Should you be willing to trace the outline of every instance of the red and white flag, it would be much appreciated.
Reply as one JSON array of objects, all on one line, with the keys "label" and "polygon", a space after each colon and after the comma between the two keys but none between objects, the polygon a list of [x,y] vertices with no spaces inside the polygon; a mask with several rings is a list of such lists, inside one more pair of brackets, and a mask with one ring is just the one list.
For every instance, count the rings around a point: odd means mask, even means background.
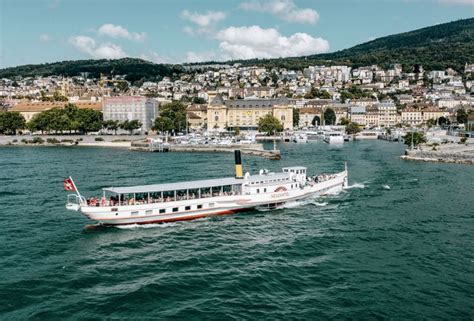
[{"label": "red and white flag", "polygon": [[74,184],[71,178],[66,178],[63,183],[64,185],[64,189],[67,191],[76,191],[75,185]]}]

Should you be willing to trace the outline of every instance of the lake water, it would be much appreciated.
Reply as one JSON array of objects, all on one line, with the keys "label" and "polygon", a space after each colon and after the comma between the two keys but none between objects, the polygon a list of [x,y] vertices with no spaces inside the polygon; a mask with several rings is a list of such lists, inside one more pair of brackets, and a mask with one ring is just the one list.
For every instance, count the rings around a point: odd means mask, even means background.
[{"label": "lake water", "polygon": [[243,156],[244,169],[255,171],[261,168],[277,170],[286,165],[307,165],[310,173],[338,171],[348,162],[350,188],[340,195],[290,204],[286,208],[269,211],[257,211],[187,222],[120,229],[85,230],[84,225],[92,223],[78,213],[66,211],[62,180],[71,174],[84,196],[99,195],[101,187],[190,180],[233,175],[233,154],[135,153],[124,150],[91,148],[21,147],[0,147],[0,319],[94,319],[103,318],[146,319],[153,318],[196,319],[335,319],[345,318],[368,319],[384,318],[411,319],[474,319],[474,167],[465,165],[405,162],[397,157],[403,153],[403,145],[382,141],[346,143],[341,149],[319,142],[304,144],[281,144],[283,160],[275,161]]}]

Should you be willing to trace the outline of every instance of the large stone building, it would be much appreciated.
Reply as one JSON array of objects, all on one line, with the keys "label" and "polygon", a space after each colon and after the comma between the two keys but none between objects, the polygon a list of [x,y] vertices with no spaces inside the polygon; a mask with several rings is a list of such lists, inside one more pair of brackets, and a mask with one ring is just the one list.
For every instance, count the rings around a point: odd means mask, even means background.
[{"label": "large stone building", "polygon": [[105,121],[110,120],[116,120],[122,122],[128,120],[139,120],[142,124],[141,131],[150,131],[154,121],[158,115],[158,105],[155,100],[140,96],[120,96],[118,97],[106,97],[103,101],[103,116]]},{"label": "large stone building", "polygon": [[[15,111],[20,113],[24,117],[27,122],[31,120],[33,116],[41,112],[49,110],[55,108],[62,108],[69,103],[68,101],[64,102],[36,102],[22,101],[13,106],[9,111]],[[80,109],[90,108],[99,111],[102,109],[101,102],[82,101],[78,101],[73,103],[75,105]]]},{"label": "large stone building", "polygon": [[211,131],[222,131],[228,129],[232,130],[237,127],[243,130],[257,130],[259,120],[267,114],[271,114],[281,122],[285,130],[289,130],[293,129],[293,107],[290,103],[290,100],[284,97],[272,99],[246,99],[224,100],[219,94],[210,103],[207,110],[207,129]]}]

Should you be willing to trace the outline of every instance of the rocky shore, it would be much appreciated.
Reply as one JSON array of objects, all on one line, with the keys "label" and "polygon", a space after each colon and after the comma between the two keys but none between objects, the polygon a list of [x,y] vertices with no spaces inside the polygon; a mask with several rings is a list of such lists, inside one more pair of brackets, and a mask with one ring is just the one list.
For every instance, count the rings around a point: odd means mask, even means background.
[{"label": "rocky shore", "polygon": [[474,142],[469,142],[465,144],[458,144],[454,143],[437,145],[423,145],[416,149],[412,150],[408,149],[405,151],[405,155],[401,156],[402,159],[407,160],[431,162],[453,163],[474,165]]}]

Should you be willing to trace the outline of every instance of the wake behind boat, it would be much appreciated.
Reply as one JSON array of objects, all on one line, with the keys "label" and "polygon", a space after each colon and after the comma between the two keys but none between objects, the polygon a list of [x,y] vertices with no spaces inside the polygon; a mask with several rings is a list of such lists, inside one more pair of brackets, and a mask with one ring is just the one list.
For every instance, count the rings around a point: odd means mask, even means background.
[{"label": "wake behind boat", "polygon": [[71,176],[64,181],[64,189],[77,193],[68,195],[66,207],[68,210],[79,211],[92,220],[104,225],[119,225],[161,223],[196,219],[209,216],[230,214],[249,210],[260,207],[272,208],[280,206],[290,201],[296,201],[316,196],[339,193],[348,183],[348,176],[347,165],[344,171],[333,174],[323,174],[316,176],[307,176],[307,167],[284,167],[280,173],[274,173],[261,169],[258,175],[243,174],[240,150],[235,150],[235,177],[229,177],[214,179],[163,184],[123,187],[111,187],[103,189],[103,196],[99,199],[92,198],[87,200],[79,192]]}]

